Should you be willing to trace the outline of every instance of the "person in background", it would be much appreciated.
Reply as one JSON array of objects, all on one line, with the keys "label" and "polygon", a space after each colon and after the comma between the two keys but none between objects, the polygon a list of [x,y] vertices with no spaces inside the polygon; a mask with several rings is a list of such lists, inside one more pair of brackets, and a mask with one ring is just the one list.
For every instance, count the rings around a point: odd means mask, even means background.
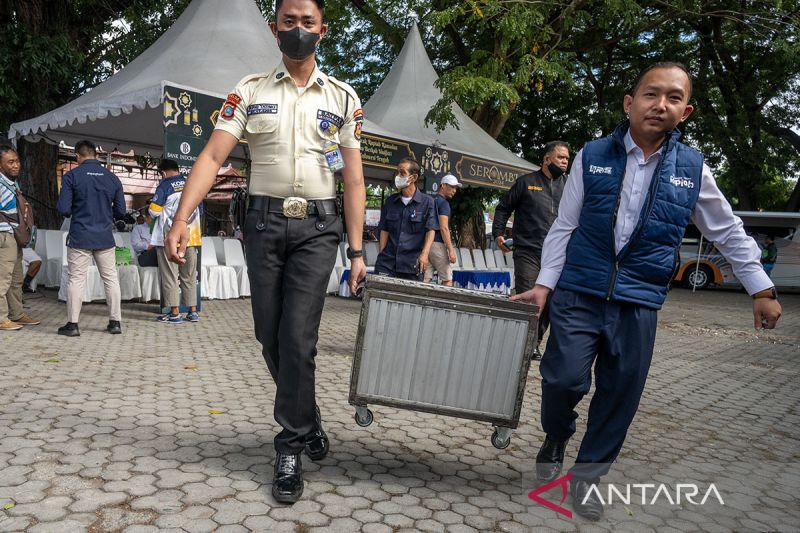
[{"label": "person in background", "polygon": [[32,289],[31,284],[40,270],[42,265],[42,261],[40,257],[33,248],[27,247],[22,249],[23,255],[22,259],[23,265],[23,270],[25,273],[22,288],[23,293],[32,293],[36,290]]},{"label": "person in background", "polygon": [[770,235],[765,238],[765,244],[763,250],[762,248],[761,262],[765,272],[771,277],[771,273],[775,266],[778,255],[778,249],[773,236]]},{"label": "person in background", "polygon": [[131,243],[133,250],[137,257],[138,266],[149,267],[153,267],[158,266],[156,248],[151,243],[152,237],[150,228],[152,220],[148,209],[143,208],[139,213],[136,220],[136,224],[131,231]]},{"label": "person in background", "polygon": [[149,207],[149,214],[156,219],[150,243],[156,248],[157,261],[162,289],[162,298],[165,306],[171,311],[155,319],[161,323],[180,324],[184,320],[180,314],[180,303],[188,308],[186,320],[192,322],[199,322],[199,316],[196,310],[197,300],[197,260],[202,242],[200,221],[201,213],[199,207],[194,210],[191,216],[180,222],[186,224],[189,232],[184,263],[178,264],[170,261],[166,254],[164,242],[165,228],[170,228],[175,221],[176,212],[186,183],[186,178],[181,172],[177,162],[170,159],[163,159],[157,167],[163,176]]},{"label": "person in background", "polygon": [[104,167],[98,159],[95,146],[91,141],[83,140],[75,145],[77,167],[64,174],[57,206],[59,213],[65,217],[72,217],[66,242],[68,267],[67,296],[67,310],[68,322],[57,331],[60,336],[80,336],[78,323],[82,304],[87,273],[93,258],[104,285],[109,312],[109,322],[106,329],[111,334],[121,334],[121,294],[116,265],[115,242],[112,230],[115,220],[122,220],[126,214],[126,207],[122,185],[118,177]]},{"label": "person in background", "polygon": [[430,253],[430,263],[425,272],[424,282],[432,281],[434,269],[438,274],[439,280],[442,285],[453,286],[452,265],[457,262],[456,251],[451,236],[449,225],[451,210],[449,201],[453,198],[462,185],[453,174],[447,174],[441,178],[438,194],[434,197],[437,210],[440,229],[436,231]]},{"label": "person in background", "polygon": [[[513,253],[515,284],[515,290],[517,294],[530,290],[534,285],[541,268],[542,245],[558,213],[558,208],[566,182],[570,155],[568,145],[562,141],[550,141],[545,146],[541,169],[519,177],[501,200],[496,209],[492,229],[492,235],[498,247],[506,254],[511,251],[506,245],[505,233],[507,222],[513,211],[515,218],[512,232],[514,249]],[[540,345],[549,325],[548,306],[546,302],[538,320],[537,344],[533,354],[534,361],[541,359]]]},{"label": "person in background", "polygon": [[421,281],[429,263],[429,254],[435,235],[435,231],[440,229],[435,200],[417,187],[421,177],[419,164],[413,158],[404,158],[397,166],[395,185],[399,192],[392,194],[386,201],[383,207],[378,228],[380,232],[380,251],[374,269],[376,274],[405,279]]},{"label": "person in background", "polygon": [[0,331],[14,331],[26,326],[38,325],[40,321],[33,319],[24,312],[22,299],[23,283],[22,252],[13,232],[18,220],[17,201],[16,197],[18,190],[17,180],[20,172],[20,162],[17,152],[10,145],[0,145]]}]

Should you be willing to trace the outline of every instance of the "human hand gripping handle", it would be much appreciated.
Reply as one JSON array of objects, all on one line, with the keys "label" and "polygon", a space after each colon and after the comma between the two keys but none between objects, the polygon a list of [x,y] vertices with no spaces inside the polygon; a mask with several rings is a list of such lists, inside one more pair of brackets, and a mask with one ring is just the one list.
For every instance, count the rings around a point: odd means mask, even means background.
[{"label": "human hand gripping handle", "polygon": [[543,285],[537,284],[530,290],[510,297],[510,301],[522,301],[535,304],[537,307],[537,312],[536,317],[539,319],[549,296],[551,289]]},{"label": "human hand gripping handle", "polygon": [[753,300],[754,326],[756,330],[763,329],[774,329],[781,315],[781,306],[777,299],[763,298],[757,298]]},{"label": "human hand gripping handle", "polygon": [[185,255],[189,237],[188,225],[186,220],[175,218],[167,236],[165,240],[165,252],[169,260],[178,264],[183,264],[186,262]]}]

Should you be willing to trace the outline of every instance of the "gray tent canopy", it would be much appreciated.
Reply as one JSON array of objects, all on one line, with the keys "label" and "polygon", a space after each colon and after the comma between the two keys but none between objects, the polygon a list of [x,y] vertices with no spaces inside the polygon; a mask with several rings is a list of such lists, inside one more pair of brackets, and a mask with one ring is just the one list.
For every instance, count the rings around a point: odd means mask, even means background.
[{"label": "gray tent canopy", "polygon": [[[93,139],[108,149],[147,151],[160,154],[163,149],[164,131],[162,104],[165,86],[173,86],[224,99],[237,82],[248,74],[273,68],[281,59],[281,55],[264,19],[253,0],[193,0],[169,30],[136,59],[99,85],[73,101],[44,115],[12,125],[8,134],[11,139],[23,137],[32,141],[44,140],[54,143],[64,142],[71,145],[83,138]],[[240,147],[233,157],[244,158]]]},{"label": "gray tent canopy", "polygon": [[397,160],[413,153],[421,163],[430,182],[449,171],[469,184],[506,188],[521,174],[530,172],[539,168],[506,149],[473,121],[454,103],[452,110],[459,128],[450,126],[438,133],[434,126],[425,124],[425,116],[443,94],[435,85],[438,77],[425,50],[418,28],[414,23],[399,55],[387,76],[365,106],[364,140],[362,150],[367,176],[388,178]]}]

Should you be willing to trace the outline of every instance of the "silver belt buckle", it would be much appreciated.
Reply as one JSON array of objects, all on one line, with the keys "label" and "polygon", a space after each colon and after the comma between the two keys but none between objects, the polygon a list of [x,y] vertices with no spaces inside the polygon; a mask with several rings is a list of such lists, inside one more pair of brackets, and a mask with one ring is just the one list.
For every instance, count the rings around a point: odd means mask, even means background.
[{"label": "silver belt buckle", "polygon": [[301,219],[307,218],[308,210],[308,203],[306,199],[299,197],[288,197],[284,199],[282,207],[283,215],[288,218]]}]

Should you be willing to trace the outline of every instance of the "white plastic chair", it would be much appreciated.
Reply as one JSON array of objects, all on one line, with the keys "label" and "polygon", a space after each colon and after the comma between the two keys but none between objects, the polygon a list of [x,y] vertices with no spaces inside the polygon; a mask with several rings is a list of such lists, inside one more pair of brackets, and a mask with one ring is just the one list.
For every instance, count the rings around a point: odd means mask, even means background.
[{"label": "white plastic chair", "polygon": [[[58,230],[50,230],[45,235],[45,239],[46,259],[43,258],[45,269],[44,285],[47,287],[58,287],[60,284],[62,268],[62,257],[65,250],[64,242],[66,238],[66,232],[62,232]],[[65,256],[63,260],[66,261]]]},{"label": "white plastic chair", "polygon": [[234,299],[239,297],[238,286],[238,281],[236,271],[233,267],[218,264],[217,255],[213,240],[206,237],[202,240],[201,253],[202,276],[201,287],[201,297],[211,299]]},{"label": "white plastic chair", "polygon": [[225,265],[233,268],[236,272],[238,283],[239,297],[249,297],[251,294],[248,271],[241,243],[238,239],[222,239]]},{"label": "white plastic chair", "polygon": [[217,265],[226,265],[225,259],[224,238],[217,236],[207,236],[202,238],[203,243],[212,242],[214,246],[217,261]]},{"label": "white plastic chair", "polygon": [[493,252],[495,260],[496,265],[500,268],[508,268],[506,261],[506,257],[500,249],[495,249]]},{"label": "white plastic chair", "polygon": [[483,250],[479,249],[474,249],[472,254],[475,268],[475,270],[480,271],[484,271],[488,270],[483,253]]},{"label": "white plastic chair", "polygon": [[460,257],[460,262],[461,266],[460,270],[469,271],[475,270],[475,268],[470,251],[466,248],[462,248],[464,247],[458,249]]},{"label": "white plastic chair", "polygon": [[492,250],[487,248],[481,252],[480,250],[476,250],[476,253],[481,253],[484,255],[486,267],[491,270],[498,270],[499,268],[496,262],[494,254]]},{"label": "white plastic chair", "polygon": [[374,266],[380,253],[379,248],[379,243],[374,241],[370,241],[365,243],[364,244],[365,262],[366,266]]}]

